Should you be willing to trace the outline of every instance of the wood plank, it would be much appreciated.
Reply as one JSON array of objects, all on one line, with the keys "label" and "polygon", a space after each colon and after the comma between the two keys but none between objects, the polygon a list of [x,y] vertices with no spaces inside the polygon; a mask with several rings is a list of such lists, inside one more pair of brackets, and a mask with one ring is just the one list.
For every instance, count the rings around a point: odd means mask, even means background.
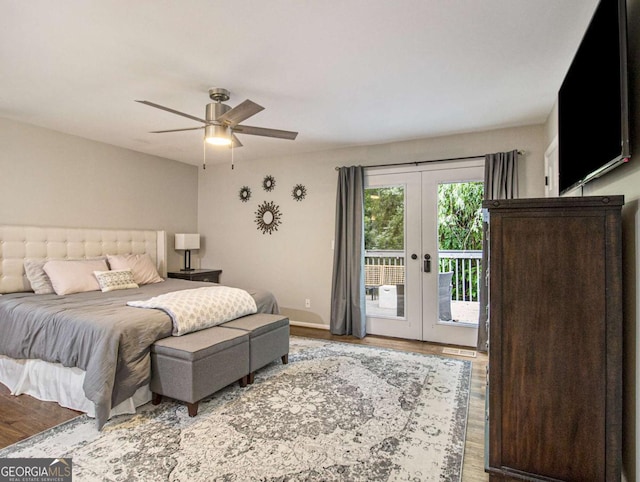
[{"label": "wood plank", "polygon": [[0,383],[0,448],[13,444],[80,415],[80,413],[60,406],[54,402],[44,402],[27,395],[12,396],[6,386]]}]

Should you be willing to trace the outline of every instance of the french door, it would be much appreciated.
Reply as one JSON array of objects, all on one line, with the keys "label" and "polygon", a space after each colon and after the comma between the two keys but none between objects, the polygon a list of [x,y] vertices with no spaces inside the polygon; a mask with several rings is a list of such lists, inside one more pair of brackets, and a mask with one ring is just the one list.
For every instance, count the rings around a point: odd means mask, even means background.
[{"label": "french door", "polygon": [[[460,197],[464,189],[480,189],[483,175],[483,161],[456,163],[454,167],[422,166],[410,169],[398,168],[391,170],[368,170],[365,180],[365,285],[367,308],[367,333],[403,338],[469,346],[476,346],[478,313],[477,286],[481,253],[477,250],[446,249],[445,224],[458,225],[454,216],[476,212],[481,206],[452,207],[449,203],[464,203]],[[439,235],[439,218],[443,224]]]}]

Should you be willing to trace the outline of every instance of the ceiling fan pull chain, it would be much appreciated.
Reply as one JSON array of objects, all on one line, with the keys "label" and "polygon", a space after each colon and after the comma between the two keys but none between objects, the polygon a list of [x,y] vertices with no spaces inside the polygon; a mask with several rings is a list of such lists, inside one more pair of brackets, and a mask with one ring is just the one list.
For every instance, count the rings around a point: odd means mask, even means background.
[{"label": "ceiling fan pull chain", "polygon": [[206,142],[203,138],[203,170],[206,170]]},{"label": "ceiling fan pull chain", "polygon": [[232,142],[231,147],[231,167],[233,171],[234,169],[234,146]]}]

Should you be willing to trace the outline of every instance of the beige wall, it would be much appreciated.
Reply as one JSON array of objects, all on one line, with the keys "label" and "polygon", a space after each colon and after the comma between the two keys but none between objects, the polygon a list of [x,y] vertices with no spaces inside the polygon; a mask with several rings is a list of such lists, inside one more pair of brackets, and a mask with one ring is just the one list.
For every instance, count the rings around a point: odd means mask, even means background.
[{"label": "beige wall", "polygon": [[166,230],[168,234],[168,269],[179,268],[182,259],[173,249],[173,232],[197,232],[197,167],[132,151],[45,129],[0,118],[0,224],[6,224]]},{"label": "beige wall", "polygon": [[[373,146],[352,148],[274,159],[236,163],[234,171],[229,164],[210,166],[199,175],[199,230],[205,238],[205,248],[200,251],[202,266],[223,269],[222,280],[225,284],[266,288],[274,292],[284,312],[293,320],[325,325],[329,324],[337,173],[334,166],[415,161],[475,155],[522,148],[527,153],[520,161],[520,186],[523,196],[542,196],[544,191],[541,164],[544,151],[544,129],[541,125]],[[282,211],[282,223],[277,232],[270,235],[258,231],[254,218],[257,207],[263,201],[273,201]],[[306,199],[299,203],[291,198],[291,189],[298,183],[305,185],[308,191]],[[267,174],[276,178],[276,188],[270,194],[262,189],[262,180]],[[238,195],[241,187],[246,185],[252,190],[250,202],[242,203]],[[305,308],[304,299],[311,299],[311,309]]]}]

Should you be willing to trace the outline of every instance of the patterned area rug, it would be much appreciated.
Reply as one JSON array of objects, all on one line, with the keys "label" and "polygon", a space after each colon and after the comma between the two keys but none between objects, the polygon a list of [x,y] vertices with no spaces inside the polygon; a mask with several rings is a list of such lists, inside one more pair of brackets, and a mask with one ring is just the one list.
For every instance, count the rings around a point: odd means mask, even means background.
[{"label": "patterned area rug", "polygon": [[435,356],[421,355],[350,344],[292,337],[289,364],[274,363],[257,372],[254,384],[244,389],[235,384],[201,402],[198,415],[191,419],[184,404],[165,401],[157,406],[146,404],[134,415],[123,415],[112,420],[98,433],[93,420],[83,416],[0,451],[0,457],[72,457],[74,480],[153,481],[366,481],[459,481],[461,477],[471,372],[471,362]]}]

